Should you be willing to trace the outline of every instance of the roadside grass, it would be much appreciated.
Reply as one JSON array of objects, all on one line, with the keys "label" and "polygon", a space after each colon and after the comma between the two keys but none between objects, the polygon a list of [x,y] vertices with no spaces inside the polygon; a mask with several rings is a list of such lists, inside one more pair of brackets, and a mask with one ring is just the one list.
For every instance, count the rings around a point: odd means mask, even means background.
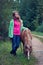
[{"label": "roadside grass", "polygon": [[40,39],[38,40],[42,40],[40,41],[43,42],[43,38],[36,37]]},{"label": "roadside grass", "polygon": [[39,36],[33,36],[37,38],[43,43],[43,38],[37,37]]},{"label": "roadside grass", "polygon": [[[32,34],[35,34],[35,35],[32,35],[42,41],[41,42],[43,42],[43,38],[39,37],[38,36],[43,36],[43,33],[40,32],[32,31]],[[37,35],[39,35],[37,36]]]},{"label": "roadside grass", "polygon": [[21,51],[21,50],[20,46],[19,49],[17,51],[17,56],[14,56],[10,54],[11,48],[11,42],[10,41],[6,41],[6,42],[1,41],[0,44],[0,65],[35,65],[37,61],[35,57],[33,55],[29,58],[31,59],[29,60],[25,57]]},{"label": "roadside grass", "polygon": [[32,31],[32,34],[39,35],[39,36],[43,36],[43,33],[34,31]]}]

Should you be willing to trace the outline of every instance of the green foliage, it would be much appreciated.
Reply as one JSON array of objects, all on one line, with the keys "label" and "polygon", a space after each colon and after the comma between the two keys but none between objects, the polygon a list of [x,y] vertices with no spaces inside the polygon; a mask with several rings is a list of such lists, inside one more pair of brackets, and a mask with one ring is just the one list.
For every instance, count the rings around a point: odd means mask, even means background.
[{"label": "green foliage", "polygon": [[[37,7],[38,1],[36,0],[23,0],[22,3],[20,11],[20,14],[22,18],[24,21],[24,26],[25,26],[31,29],[31,30],[35,30],[36,28],[35,23],[33,21],[36,19],[37,15]],[[37,20],[36,23],[38,22]]]},{"label": "green foliage", "polygon": [[43,32],[32,31],[32,35],[33,34],[40,36],[43,36]]},{"label": "green foliage", "polygon": [[14,10],[18,10],[20,13],[21,17],[23,20],[24,26],[25,26],[34,31],[35,29],[36,31],[36,29],[39,25],[39,28],[42,23],[43,19],[43,7],[42,3],[43,5],[43,0],[20,0],[20,3],[19,0],[13,1],[15,0],[2,0],[4,1],[0,0],[0,35],[3,36],[5,35],[4,39],[6,36],[7,38],[8,32],[8,30],[9,22],[12,17],[12,11]]},{"label": "green foliage", "polygon": [[3,36],[5,40],[7,36],[8,38],[8,30],[9,22],[12,17],[12,12],[15,8],[16,10],[17,5],[16,7],[17,2],[16,4],[13,0],[2,0],[4,1],[0,1],[0,36]]},{"label": "green foliage", "polygon": [[36,30],[36,31],[41,32],[43,32],[43,22]]}]

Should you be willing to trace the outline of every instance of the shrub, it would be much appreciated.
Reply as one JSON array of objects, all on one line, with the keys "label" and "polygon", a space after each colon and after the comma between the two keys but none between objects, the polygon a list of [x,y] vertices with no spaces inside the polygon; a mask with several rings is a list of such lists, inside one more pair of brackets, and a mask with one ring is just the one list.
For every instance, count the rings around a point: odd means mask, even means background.
[{"label": "shrub", "polygon": [[43,22],[36,30],[36,31],[41,32],[43,32]]}]

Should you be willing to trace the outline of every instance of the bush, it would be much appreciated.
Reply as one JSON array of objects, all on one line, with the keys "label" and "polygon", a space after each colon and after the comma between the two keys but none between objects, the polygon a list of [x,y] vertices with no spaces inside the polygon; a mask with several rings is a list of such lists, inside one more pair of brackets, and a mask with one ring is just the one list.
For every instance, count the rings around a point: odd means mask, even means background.
[{"label": "bush", "polygon": [[43,32],[43,22],[42,25],[39,26],[36,30],[36,31],[41,32]]},{"label": "bush", "polygon": [[0,25],[0,40],[3,40],[1,39],[5,40],[8,36],[8,23],[6,21],[2,21],[4,22],[0,23],[1,27]]}]

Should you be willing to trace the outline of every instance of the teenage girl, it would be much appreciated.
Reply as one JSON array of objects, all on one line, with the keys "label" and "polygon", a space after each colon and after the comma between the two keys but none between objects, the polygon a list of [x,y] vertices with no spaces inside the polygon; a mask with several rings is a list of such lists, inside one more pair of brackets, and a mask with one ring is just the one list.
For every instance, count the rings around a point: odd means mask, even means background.
[{"label": "teenage girl", "polygon": [[23,25],[22,21],[18,12],[19,11],[14,11],[12,15],[13,17],[14,18],[10,21],[9,30],[9,37],[11,38],[12,42],[12,49],[10,53],[16,55],[16,52],[20,44],[20,38],[21,28]]}]

